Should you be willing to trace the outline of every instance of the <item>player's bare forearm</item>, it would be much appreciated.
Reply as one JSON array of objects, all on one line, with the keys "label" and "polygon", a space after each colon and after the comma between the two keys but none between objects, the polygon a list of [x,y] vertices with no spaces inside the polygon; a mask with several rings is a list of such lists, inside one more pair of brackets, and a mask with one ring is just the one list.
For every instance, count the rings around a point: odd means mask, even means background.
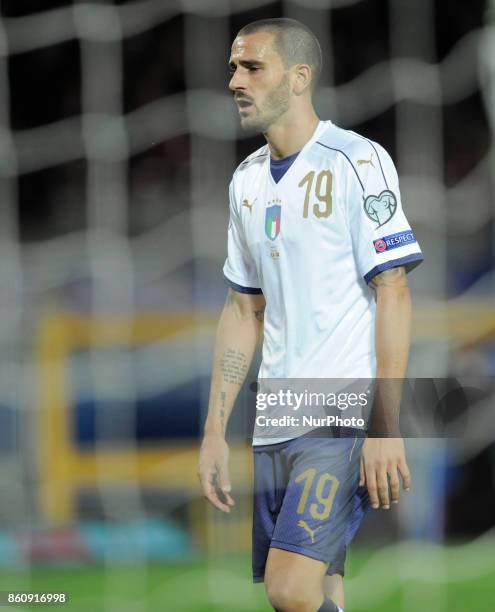
[{"label": "player's bare forearm", "polygon": [[255,295],[238,293],[230,289],[217,328],[208,414],[205,426],[205,435],[224,435],[229,417],[240,389],[245,379],[251,363],[262,328],[265,305],[264,297],[260,294]]},{"label": "player's bare forearm", "polygon": [[402,266],[381,273],[374,277],[370,284],[376,295],[376,316],[375,341],[377,361],[377,378],[396,379],[402,379],[406,373],[410,344],[411,299],[405,270]]},{"label": "player's bare forearm", "polygon": [[410,344],[411,301],[406,272],[402,266],[381,273],[374,277],[370,284],[375,293],[376,299],[376,312],[375,343],[377,363],[377,381],[372,418],[370,425],[370,434],[386,437],[399,436],[398,422],[402,391],[402,384],[407,367]]},{"label": "player's bare forearm", "polygon": [[367,486],[372,507],[377,509],[381,503],[383,508],[388,509],[391,503],[398,503],[400,496],[400,487],[399,474],[401,475],[404,489],[409,490],[412,481],[406,460],[404,444],[399,432],[399,414],[402,390],[402,383],[407,367],[410,343],[411,299],[404,268],[394,268],[378,275],[369,283],[375,294],[377,306],[375,336],[377,363],[377,383],[368,437],[362,449],[360,483]]},{"label": "player's bare forearm", "polygon": [[201,447],[199,460],[198,473],[205,498],[221,511],[229,513],[234,502],[230,494],[231,488],[228,465],[229,450],[225,438],[226,427],[235,401],[249,369],[262,328],[265,303],[263,295],[243,294],[230,290],[217,328],[209,406],[203,441]]}]

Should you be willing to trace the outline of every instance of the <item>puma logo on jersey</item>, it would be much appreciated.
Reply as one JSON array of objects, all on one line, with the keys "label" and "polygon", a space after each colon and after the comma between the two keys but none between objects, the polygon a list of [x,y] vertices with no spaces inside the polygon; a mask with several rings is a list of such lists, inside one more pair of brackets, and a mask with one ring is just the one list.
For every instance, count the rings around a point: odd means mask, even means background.
[{"label": "puma logo on jersey", "polygon": [[361,159],[357,160],[358,167],[359,166],[366,164],[370,164],[373,168],[375,168],[374,163],[373,165],[372,157],[369,159]]},{"label": "puma logo on jersey", "polygon": [[315,528],[316,529],[311,529],[305,520],[299,520],[297,524],[302,528],[310,535],[311,541],[314,545],[315,539],[315,535],[316,531],[322,527],[321,525]]},{"label": "puma logo on jersey", "polygon": [[257,197],[254,202],[251,204],[250,205],[247,199],[244,199],[242,205],[242,206],[248,208],[251,214],[252,210],[252,206],[253,208],[255,201],[256,203]]}]

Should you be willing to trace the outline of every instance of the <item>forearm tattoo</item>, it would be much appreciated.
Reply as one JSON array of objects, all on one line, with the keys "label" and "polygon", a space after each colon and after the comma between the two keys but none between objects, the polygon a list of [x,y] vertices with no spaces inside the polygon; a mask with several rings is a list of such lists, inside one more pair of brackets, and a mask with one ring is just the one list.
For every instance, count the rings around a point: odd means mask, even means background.
[{"label": "forearm tattoo", "polygon": [[235,384],[241,386],[247,373],[248,367],[248,361],[245,354],[241,351],[237,349],[228,348],[223,354],[220,359],[219,366],[220,364],[220,370],[223,376],[223,382]]},{"label": "forearm tattoo", "polygon": [[223,390],[221,393],[220,391],[220,407],[219,414],[221,426],[224,431],[225,431],[225,408],[226,394]]}]

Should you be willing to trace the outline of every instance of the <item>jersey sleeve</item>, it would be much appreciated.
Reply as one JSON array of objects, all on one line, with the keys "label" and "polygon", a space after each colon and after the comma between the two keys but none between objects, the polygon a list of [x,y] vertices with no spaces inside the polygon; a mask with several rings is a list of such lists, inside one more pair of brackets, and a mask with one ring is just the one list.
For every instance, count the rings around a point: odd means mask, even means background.
[{"label": "jersey sleeve", "polygon": [[397,172],[389,154],[377,144],[369,143],[370,148],[361,152],[362,159],[356,159],[356,165],[352,164],[354,169],[354,175],[349,180],[348,215],[350,231],[358,268],[366,283],[370,282],[374,276],[388,269],[400,266],[404,266],[408,272],[421,263],[423,257],[420,247],[403,211]]},{"label": "jersey sleeve", "polygon": [[235,200],[234,185],[232,180],[229,189],[229,200],[230,216],[228,228],[228,254],[223,269],[223,273],[227,284],[237,292],[251,294],[262,294],[255,264],[249,251],[247,246],[240,216]]}]

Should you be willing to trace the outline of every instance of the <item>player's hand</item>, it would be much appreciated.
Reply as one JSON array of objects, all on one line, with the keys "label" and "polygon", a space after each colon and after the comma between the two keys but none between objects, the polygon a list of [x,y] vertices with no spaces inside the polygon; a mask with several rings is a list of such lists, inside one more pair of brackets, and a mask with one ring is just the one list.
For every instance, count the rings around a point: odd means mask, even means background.
[{"label": "player's hand", "polygon": [[360,486],[367,486],[372,508],[376,509],[381,505],[385,509],[389,509],[391,503],[398,503],[400,498],[400,489],[399,472],[402,478],[403,489],[409,492],[411,485],[411,475],[406,460],[403,438],[367,438],[364,443],[360,463]]},{"label": "player's hand", "polygon": [[210,434],[204,436],[200,451],[198,470],[198,474],[205,498],[218,509],[229,514],[234,501],[230,495],[231,487],[228,468],[229,448],[223,436]]}]

